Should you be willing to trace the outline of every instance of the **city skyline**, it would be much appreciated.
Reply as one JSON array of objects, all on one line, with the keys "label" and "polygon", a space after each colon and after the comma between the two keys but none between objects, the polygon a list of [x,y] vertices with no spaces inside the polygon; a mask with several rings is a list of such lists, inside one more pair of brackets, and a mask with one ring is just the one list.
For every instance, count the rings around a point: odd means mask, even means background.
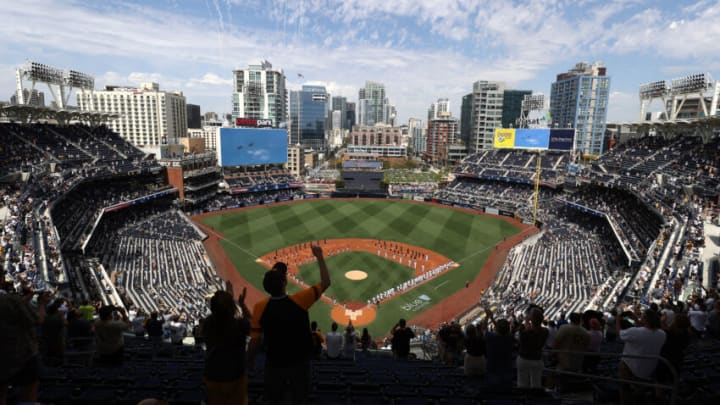
[{"label": "city skyline", "polygon": [[[581,6],[563,2],[511,2],[448,1],[443,8],[431,1],[396,1],[357,0],[313,2],[215,0],[211,2],[160,1],[147,4],[131,1],[92,2],[40,0],[5,4],[0,19],[0,33],[6,41],[0,55],[0,100],[8,101],[15,90],[15,68],[30,60],[95,75],[97,89],[107,84],[136,86],[149,81],[159,82],[163,89],[184,92],[188,103],[201,105],[203,111],[232,112],[232,70],[267,60],[288,76],[288,90],[298,90],[303,85],[323,85],[331,96],[341,96],[356,102],[358,91],[367,80],[384,83],[390,104],[397,106],[398,124],[406,124],[409,117],[426,118],[427,106],[439,98],[449,98],[452,115],[459,118],[462,96],[472,91],[472,84],[478,80],[503,81],[512,89],[528,89],[548,96],[555,76],[580,62],[603,61],[611,78],[608,121],[635,121],[639,112],[638,88],[640,84],[704,72],[719,73],[720,57],[712,40],[720,31],[715,21],[720,17],[720,5],[714,2],[588,1]],[[47,93],[43,85],[36,89]]]}]

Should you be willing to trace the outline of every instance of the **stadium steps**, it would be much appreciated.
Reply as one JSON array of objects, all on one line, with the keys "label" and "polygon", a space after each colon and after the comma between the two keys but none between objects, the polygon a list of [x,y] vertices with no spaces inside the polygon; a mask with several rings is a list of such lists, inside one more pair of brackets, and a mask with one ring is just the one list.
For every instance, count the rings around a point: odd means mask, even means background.
[{"label": "stadium steps", "polygon": [[22,136],[11,129],[9,129],[8,132],[22,142],[37,150],[43,155],[50,157],[55,163],[60,163],[60,159],[57,158],[52,152],[44,150],[32,142],[26,139]]},{"label": "stadium steps", "polygon": [[94,165],[100,158],[100,157],[83,148],[77,143],[69,139],[57,131],[51,126],[47,125],[49,126],[45,126],[46,130],[51,133],[55,136],[63,140],[69,144],[73,146],[79,151],[86,154],[88,157],[92,158],[92,164]]},{"label": "stadium steps", "polygon": [[80,130],[87,134],[87,136],[94,139],[94,141],[104,144],[107,147],[115,152],[124,159],[128,159],[128,156],[121,151],[113,145],[108,143],[96,136],[90,133],[87,129],[82,126],[77,126]]}]

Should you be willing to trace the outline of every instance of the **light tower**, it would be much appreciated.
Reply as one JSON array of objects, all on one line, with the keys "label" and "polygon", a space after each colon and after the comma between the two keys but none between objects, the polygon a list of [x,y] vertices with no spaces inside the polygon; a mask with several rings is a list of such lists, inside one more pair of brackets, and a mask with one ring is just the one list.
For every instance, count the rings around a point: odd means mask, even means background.
[{"label": "light tower", "polygon": [[670,115],[666,108],[667,104],[666,100],[670,92],[669,89],[669,83],[666,81],[658,81],[644,84],[639,87],[640,111],[639,121],[645,120],[646,109],[650,107],[655,100],[660,100],[665,114],[665,119],[669,119]]},{"label": "light tower", "polygon": [[[25,100],[23,81],[27,80],[31,82],[31,86],[28,94],[32,94],[37,82],[46,84],[58,108],[62,110],[67,106],[71,93],[74,88],[92,91],[94,88],[94,76],[73,70],[66,70],[35,62],[27,62],[25,65],[16,69],[16,79],[18,103],[23,106],[30,100]],[[56,93],[54,86],[58,88]]]},{"label": "light tower", "polygon": [[[717,114],[717,105],[720,94],[720,81],[714,81],[710,73],[700,73],[665,81],[658,81],[641,85],[639,89],[640,107],[640,121],[645,120],[645,115],[653,101],[659,99],[662,103],[662,110],[665,115],[665,120],[676,121],[687,99],[697,97],[699,107],[706,118]],[[708,106],[706,97],[710,99]]]}]

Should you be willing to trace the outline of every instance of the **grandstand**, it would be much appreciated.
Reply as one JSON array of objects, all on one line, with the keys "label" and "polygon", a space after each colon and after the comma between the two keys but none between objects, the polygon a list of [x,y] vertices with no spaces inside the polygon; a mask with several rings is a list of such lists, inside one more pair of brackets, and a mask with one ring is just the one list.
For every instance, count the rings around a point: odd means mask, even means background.
[{"label": "grandstand", "polygon": [[[183,192],[213,189],[185,206],[178,202],[180,189],[168,181],[168,171],[104,126],[1,123],[0,128],[0,209],[2,225],[2,289],[10,293],[53,290],[56,296],[166,315],[178,315],[191,326],[207,314],[206,297],[222,286],[202,243],[205,236],[185,215],[195,213],[310,198],[298,180],[282,170],[224,172],[223,180],[227,187],[216,190],[218,170],[187,166],[194,175]],[[542,157],[538,216],[541,233],[512,249],[481,304],[469,303],[464,319],[483,322],[482,309],[491,307],[518,328],[524,312],[532,303],[544,307],[546,320],[556,320],[568,313],[590,310],[606,313],[621,305],[705,302],[714,298],[720,281],[717,267],[707,265],[704,249],[706,220],[718,217],[720,136],[691,134],[680,136],[643,136],[620,145],[573,174],[565,169],[576,160],[569,153],[547,153]],[[457,368],[428,361],[395,362],[379,350],[355,363],[319,361],[313,371],[314,399],[319,403],[480,403],[494,401],[560,403],[559,394],[508,389],[461,375]],[[126,365],[106,370],[85,359],[80,367],[68,357],[64,365],[42,366],[40,400],[55,403],[133,403],[150,396],[164,397],[174,403],[199,403],[202,399],[202,353],[192,348],[127,339]],[[530,221],[538,155],[520,151],[484,151],[466,158],[455,168],[456,179],[443,188],[422,188],[427,200]],[[719,362],[717,341],[705,336],[693,339],[682,360],[680,397],[689,403],[717,399],[720,391],[712,380]],[[605,341],[600,351],[607,354],[595,376],[616,376],[619,346]],[[594,392],[591,401],[613,403],[618,385],[588,381]],[[249,387],[251,402],[262,396],[262,368],[250,376]],[[380,190],[369,186],[353,185],[346,187],[354,192]],[[379,186],[378,170],[372,170],[371,180]],[[419,338],[416,353],[429,345]]]}]

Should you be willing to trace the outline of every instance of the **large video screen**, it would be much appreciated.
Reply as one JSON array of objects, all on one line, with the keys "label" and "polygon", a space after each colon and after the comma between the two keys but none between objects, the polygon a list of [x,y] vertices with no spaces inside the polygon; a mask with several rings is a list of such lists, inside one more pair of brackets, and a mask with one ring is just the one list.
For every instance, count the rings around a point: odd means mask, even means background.
[{"label": "large video screen", "polygon": [[218,160],[221,166],[259,165],[264,164],[287,164],[287,131],[283,129],[228,128],[221,128],[219,132],[218,149]]},{"label": "large video screen", "polygon": [[569,151],[573,150],[575,131],[574,129],[559,129],[537,128],[528,129],[524,128],[515,129],[511,128],[497,128],[494,133],[493,146],[498,149],[525,149],[548,150]]},{"label": "large video screen", "polygon": [[524,149],[548,149],[549,141],[549,137],[550,129],[522,129],[517,129],[515,135],[515,148]]}]

